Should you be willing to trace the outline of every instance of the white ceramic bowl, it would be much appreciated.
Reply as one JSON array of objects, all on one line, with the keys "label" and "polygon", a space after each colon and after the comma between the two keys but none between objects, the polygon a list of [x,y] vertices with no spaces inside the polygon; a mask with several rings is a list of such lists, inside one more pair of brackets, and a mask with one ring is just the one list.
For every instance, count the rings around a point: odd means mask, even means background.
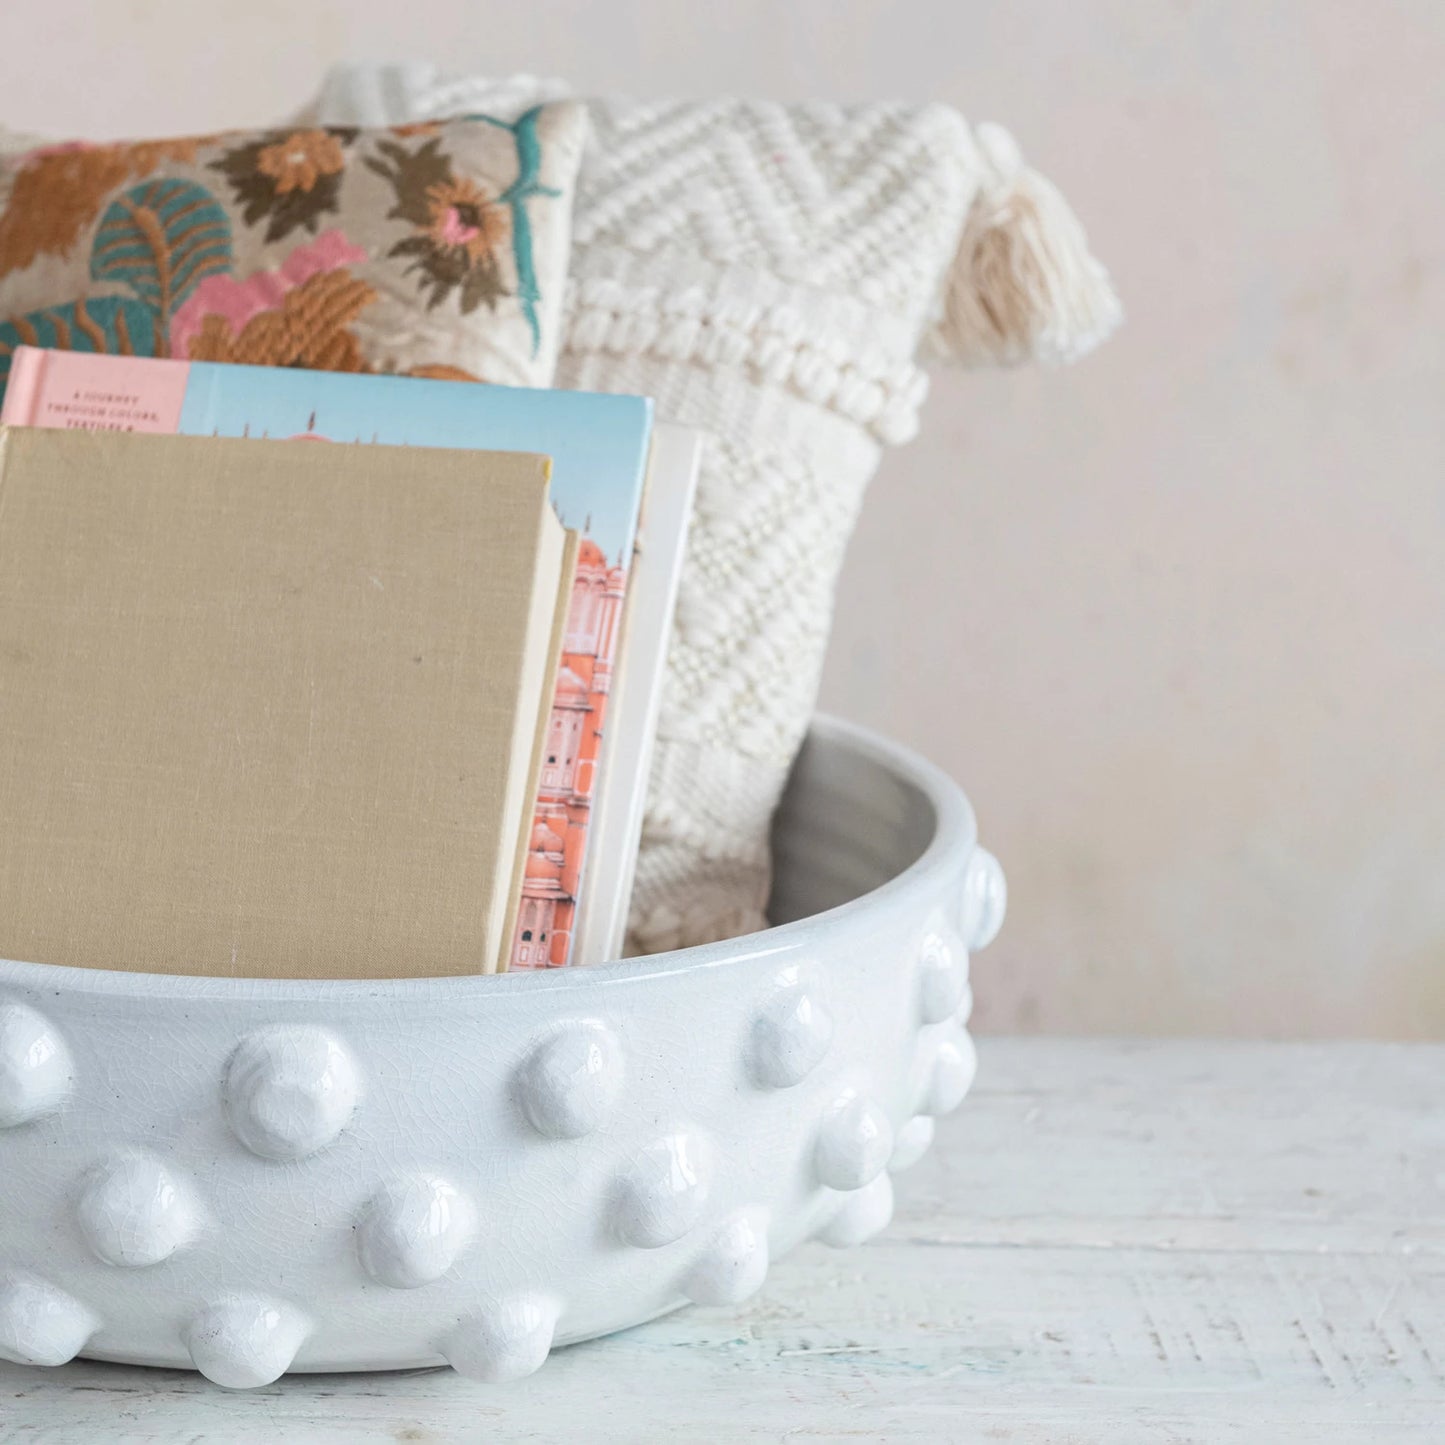
[{"label": "white ceramic bowl", "polygon": [[973,1077],[966,953],[992,938],[1005,907],[1002,873],[976,844],[971,809],[952,781],[905,751],[835,721],[819,720],[797,767],[776,827],[775,927],[761,934],[638,961],[538,975],[357,983],[193,979],[0,962],[0,1356],[44,1366],[86,1357],[198,1369],[223,1386],[259,1386],[286,1372],[440,1365],[494,1381],[536,1370],[552,1346],[635,1324],[689,1301],[738,1302],[761,1286],[770,1260],[811,1235],[841,1246],[862,1242],[890,1219],[890,1175],[928,1147],[935,1116],[958,1106]]}]

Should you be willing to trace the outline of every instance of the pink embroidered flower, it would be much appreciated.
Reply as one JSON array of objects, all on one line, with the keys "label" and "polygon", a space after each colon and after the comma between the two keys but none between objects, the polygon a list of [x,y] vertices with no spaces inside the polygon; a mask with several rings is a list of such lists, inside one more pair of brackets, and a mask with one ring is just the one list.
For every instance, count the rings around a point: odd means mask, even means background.
[{"label": "pink embroidered flower", "polygon": [[289,293],[313,277],[365,262],[368,252],[349,242],[341,231],[333,228],[321,233],[314,241],[291,251],[278,269],[257,272],[242,280],[230,276],[214,275],[202,281],[173,316],[169,333],[170,355],[189,359],[193,340],[199,335],[208,317],[216,317],[232,335],[239,336],[249,321],[261,313],[276,310]]},{"label": "pink embroidered flower", "polygon": [[444,213],[442,219],[436,224],[435,233],[442,244],[452,246],[461,246],[478,235],[478,228],[464,224],[455,208],[448,208]]}]

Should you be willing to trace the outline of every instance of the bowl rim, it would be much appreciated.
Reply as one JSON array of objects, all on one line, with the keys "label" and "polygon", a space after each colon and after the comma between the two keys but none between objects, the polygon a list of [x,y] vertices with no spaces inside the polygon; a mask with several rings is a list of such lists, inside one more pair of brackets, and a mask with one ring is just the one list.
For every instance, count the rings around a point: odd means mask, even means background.
[{"label": "bowl rim", "polygon": [[771,954],[783,954],[819,933],[847,930],[859,915],[914,894],[935,898],[941,875],[954,870],[976,843],[976,823],[971,805],[954,779],[910,749],[864,727],[822,712],[812,718],[807,737],[839,744],[914,786],[933,808],[932,837],[915,862],[872,890],[814,915],[722,941],[636,958],[559,969],[393,979],[281,979],[181,975],[44,964],[0,959],[0,985],[18,986],[34,993],[257,1004],[439,1001],[460,1004],[517,997],[520,992],[538,998],[541,990],[566,992],[601,985],[635,984],[697,969],[724,967]]}]

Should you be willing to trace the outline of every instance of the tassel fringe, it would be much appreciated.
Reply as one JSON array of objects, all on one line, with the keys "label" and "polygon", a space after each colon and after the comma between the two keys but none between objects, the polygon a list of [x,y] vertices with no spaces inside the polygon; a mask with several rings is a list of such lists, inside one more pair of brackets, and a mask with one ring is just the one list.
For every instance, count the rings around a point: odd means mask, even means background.
[{"label": "tassel fringe", "polygon": [[1032,361],[1054,364],[1075,361],[1104,341],[1122,321],[1122,308],[1104,267],[1091,254],[1083,227],[1057,188],[1046,178],[1025,166],[1015,141],[1003,127],[985,123],[975,131],[986,174],[968,218],[955,260],[946,279],[940,317],[929,338],[933,354],[966,365],[1016,365]]}]

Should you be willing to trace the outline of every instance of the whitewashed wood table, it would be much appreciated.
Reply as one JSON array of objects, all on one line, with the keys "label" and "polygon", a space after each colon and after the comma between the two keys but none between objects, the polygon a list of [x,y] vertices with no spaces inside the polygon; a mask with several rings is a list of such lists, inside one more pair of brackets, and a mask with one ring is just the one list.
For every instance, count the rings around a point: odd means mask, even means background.
[{"label": "whitewashed wood table", "polygon": [[585,1440],[591,1442],[861,1441],[1182,1442],[1445,1442],[1445,1046],[984,1041],[978,1086],[925,1160],[900,1178],[897,1219],[876,1243],[842,1255],[811,1245],[775,1266],[763,1293],[742,1310],[689,1310],[611,1339],[559,1351],[539,1375],[504,1390],[471,1384],[451,1373],[293,1377],[251,1394],[226,1394],[192,1374],[80,1363],[49,1372],[0,1365],[0,1438],[6,1441],[376,1442]]}]

